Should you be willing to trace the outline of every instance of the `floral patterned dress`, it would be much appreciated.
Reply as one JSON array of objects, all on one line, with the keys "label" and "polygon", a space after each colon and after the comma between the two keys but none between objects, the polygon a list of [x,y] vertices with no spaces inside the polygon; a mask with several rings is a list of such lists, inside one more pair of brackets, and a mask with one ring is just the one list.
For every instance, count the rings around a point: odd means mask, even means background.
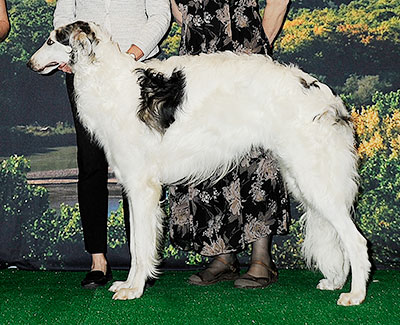
[{"label": "floral patterned dress", "polygon": [[[171,210],[170,231],[170,239],[173,244],[185,250],[193,250],[205,256],[211,256],[244,250],[248,244],[271,234],[283,234],[287,232],[290,210],[288,195],[281,177],[275,160],[270,153],[254,148],[235,169],[215,184],[210,180],[195,186],[170,186],[169,197]],[[180,55],[188,54],[211,53],[218,51],[229,50],[238,53],[268,53],[270,47],[263,30],[257,0],[178,0],[177,3],[183,19]]]}]

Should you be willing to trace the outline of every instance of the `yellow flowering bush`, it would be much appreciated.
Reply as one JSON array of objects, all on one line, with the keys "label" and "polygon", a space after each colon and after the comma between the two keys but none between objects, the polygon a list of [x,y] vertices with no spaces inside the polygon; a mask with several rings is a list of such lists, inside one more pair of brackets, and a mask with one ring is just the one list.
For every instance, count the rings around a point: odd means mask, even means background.
[{"label": "yellow flowering bush", "polygon": [[[291,62],[297,64],[306,71],[313,74],[322,81],[336,88],[337,92],[344,93],[343,86],[348,78],[355,74],[359,76],[371,78],[375,76],[379,78],[379,82],[369,81],[377,87],[370,94],[376,91],[385,91],[397,89],[399,82],[399,76],[394,72],[399,70],[399,64],[398,55],[400,43],[399,31],[400,27],[400,8],[398,0],[354,0],[347,5],[343,5],[337,8],[327,8],[311,10],[301,10],[290,12],[288,18],[285,22],[282,32],[274,45],[274,57],[283,62]],[[360,100],[357,104],[366,104]]]},{"label": "yellow flowering bush", "polygon": [[352,114],[357,140],[357,148],[360,159],[360,193],[356,209],[356,218],[363,233],[371,243],[373,260],[375,264],[396,267],[400,266],[400,236],[398,231],[399,227],[400,203],[400,90],[385,94],[377,92],[373,97],[371,105],[357,110],[353,108]]}]

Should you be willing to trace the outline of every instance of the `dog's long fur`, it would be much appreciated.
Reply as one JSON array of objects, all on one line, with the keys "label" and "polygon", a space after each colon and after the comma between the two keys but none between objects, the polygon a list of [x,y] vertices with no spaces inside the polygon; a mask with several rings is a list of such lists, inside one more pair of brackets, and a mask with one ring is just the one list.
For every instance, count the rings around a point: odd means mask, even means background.
[{"label": "dog's long fur", "polygon": [[49,39],[31,58],[28,65],[34,70],[44,74],[52,71],[62,62],[68,62],[75,75],[75,88],[78,111],[82,122],[104,148],[109,163],[127,193],[130,205],[131,227],[131,268],[126,282],[115,282],[110,289],[115,292],[113,299],[132,299],[142,296],[146,278],[157,275],[157,246],[161,233],[162,213],[159,202],[162,184],[195,183],[211,177],[223,176],[253,146],[271,150],[280,163],[280,169],[291,192],[304,206],[305,239],[303,249],[307,263],[320,269],[325,278],[318,283],[318,288],[324,290],[341,289],[346,280],[350,267],[352,271],[351,291],[340,295],[338,305],[358,305],[365,299],[367,281],[370,268],[365,240],[352,221],[350,213],[357,190],[356,154],[354,148],[353,127],[342,101],[325,85],[295,67],[278,64],[265,55],[235,55],[231,53],[176,57],[163,61],[156,60],[140,63],[120,51],[118,47],[100,27],[92,23],[76,22],[51,32]]}]

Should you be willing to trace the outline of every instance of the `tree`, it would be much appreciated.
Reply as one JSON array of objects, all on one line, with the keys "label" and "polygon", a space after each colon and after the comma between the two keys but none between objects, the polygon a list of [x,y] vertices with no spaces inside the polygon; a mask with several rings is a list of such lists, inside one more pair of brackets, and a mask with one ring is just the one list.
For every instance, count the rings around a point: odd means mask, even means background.
[{"label": "tree", "polygon": [[4,55],[11,58],[11,62],[19,62],[25,64],[28,60],[31,54],[35,52],[38,47],[44,42],[52,28],[52,20],[54,7],[52,5],[48,5],[44,0],[8,0],[9,8],[9,15],[11,26],[11,31],[8,37],[4,43],[0,44],[0,57]]},{"label": "tree", "polygon": [[26,247],[22,233],[22,225],[26,222],[41,216],[48,208],[48,192],[44,187],[29,185],[27,182],[26,174],[30,169],[30,165],[25,157],[12,156],[7,160],[1,161],[0,166],[0,238],[7,245],[1,245],[5,248],[0,249],[0,263],[11,262],[20,263],[20,257],[25,251]]},{"label": "tree", "polygon": [[6,41],[0,44],[0,99],[0,108],[2,115],[0,126],[11,126],[39,121],[43,123],[54,123],[58,121],[71,121],[70,111],[63,108],[68,105],[66,96],[59,96],[66,93],[63,83],[63,77],[61,73],[48,77],[44,77],[32,72],[26,67],[26,63],[30,57],[41,45],[48,36],[49,32],[52,28],[52,20],[54,5],[43,0],[8,0],[11,31]]},{"label": "tree", "polygon": [[396,71],[400,71],[400,63],[398,55],[400,40],[399,36],[400,26],[400,7],[397,0],[357,0],[336,9],[330,8],[312,10],[299,10],[291,18],[286,21],[282,35],[276,43],[276,57],[285,62],[293,62],[298,64],[307,71],[312,73],[335,87],[341,87],[349,76],[355,73],[360,76],[369,75],[378,75],[381,81],[392,85],[392,89],[398,89],[400,85],[400,77]]}]

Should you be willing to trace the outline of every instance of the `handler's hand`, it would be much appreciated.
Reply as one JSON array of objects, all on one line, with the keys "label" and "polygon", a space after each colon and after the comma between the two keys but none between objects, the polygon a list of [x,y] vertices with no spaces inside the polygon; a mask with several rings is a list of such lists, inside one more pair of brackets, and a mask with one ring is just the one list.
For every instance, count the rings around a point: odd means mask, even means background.
[{"label": "handler's hand", "polygon": [[58,68],[60,70],[67,73],[72,73],[72,71],[70,67],[71,66],[69,66],[65,63],[61,63]]},{"label": "handler's hand", "polygon": [[133,44],[132,44],[130,48],[128,49],[127,53],[129,54],[133,54],[135,56],[135,60],[138,60],[144,56],[144,54],[142,50],[137,46]]}]

